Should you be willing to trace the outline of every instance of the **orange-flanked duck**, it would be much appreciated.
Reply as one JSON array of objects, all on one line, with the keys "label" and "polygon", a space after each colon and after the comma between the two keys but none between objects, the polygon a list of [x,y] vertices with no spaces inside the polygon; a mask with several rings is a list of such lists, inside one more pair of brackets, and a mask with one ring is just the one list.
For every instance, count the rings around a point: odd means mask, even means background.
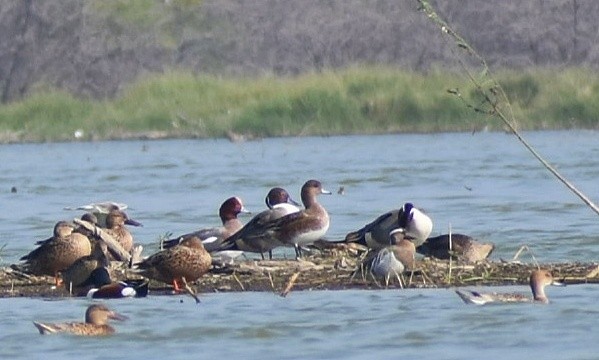
[{"label": "orange-flanked duck", "polygon": [[187,284],[196,280],[211,269],[211,256],[204,247],[201,240],[198,237],[194,236],[183,240],[180,244],[154,254],[136,265],[137,270],[142,276],[166,283],[173,284],[176,291],[180,291],[183,284],[188,292],[199,302],[194,293]]},{"label": "orange-flanked duck", "polygon": [[35,321],[33,322],[41,334],[61,333],[65,333],[82,336],[103,336],[113,334],[116,330],[108,324],[108,320],[124,320],[128,318],[116,312],[111,310],[103,304],[95,304],[88,307],[85,316],[85,322],[48,323],[44,323]]},{"label": "orange-flanked duck", "polygon": [[378,217],[373,221],[360,229],[347,234],[344,242],[348,243],[354,242],[373,249],[377,249],[388,245],[388,238],[390,231],[396,228],[400,228],[404,229],[405,238],[413,242],[417,246],[421,245],[429,236],[433,227],[433,223],[430,217],[411,203],[407,202],[399,209],[392,210]]},{"label": "orange-flanked duck", "polygon": [[238,218],[239,213],[248,213],[240,197],[230,197],[223,202],[219,209],[219,216],[223,225],[219,227],[210,227],[201,229],[194,232],[182,235],[175,238],[163,241],[162,248],[167,249],[177,245],[186,238],[197,237],[201,239],[206,250],[211,252],[218,248],[221,242],[238,231],[243,227],[243,223]]},{"label": "orange-flanked duck", "polygon": [[37,242],[38,247],[20,259],[25,262],[22,270],[35,275],[45,275],[54,276],[57,286],[59,283],[59,272],[69,267],[78,259],[91,254],[91,243],[87,237],[79,233],[73,232],[74,227],[71,223],[64,221],[59,221],[54,227],[53,235],[51,238]]},{"label": "orange-flanked duck", "polygon": [[532,297],[516,293],[487,293],[465,290],[455,289],[456,292],[464,302],[468,304],[483,305],[489,303],[516,303],[529,302],[550,303],[545,293],[545,287],[549,285],[563,286],[564,284],[555,280],[549,270],[535,270],[531,273],[529,281],[532,292]]},{"label": "orange-flanked duck", "polygon": [[135,297],[146,297],[148,293],[148,289],[149,281],[146,279],[131,279],[123,281],[114,281],[112,280],[108,271],[105,267],[99,267],[91,272],[88,279],[80,285],[89,288],[86,294],[87,297],[96,299]]}]

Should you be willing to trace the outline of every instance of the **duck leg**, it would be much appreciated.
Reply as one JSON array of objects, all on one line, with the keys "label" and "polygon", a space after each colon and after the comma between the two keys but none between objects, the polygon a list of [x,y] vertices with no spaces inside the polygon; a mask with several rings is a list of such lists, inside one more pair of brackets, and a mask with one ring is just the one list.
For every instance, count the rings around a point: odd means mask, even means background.
[{"label": "duck leg", "polygon": [[181,290],[180,285],[178,283],[176,279],[173,279],[172,285],[173,285],[175,293],[176,292],[180,292]]}]

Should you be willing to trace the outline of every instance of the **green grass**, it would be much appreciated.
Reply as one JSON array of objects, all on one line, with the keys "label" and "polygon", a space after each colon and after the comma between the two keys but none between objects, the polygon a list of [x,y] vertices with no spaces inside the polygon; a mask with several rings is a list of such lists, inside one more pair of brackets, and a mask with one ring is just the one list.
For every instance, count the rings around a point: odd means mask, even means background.
[{"label": "green grass", "polygon": [[[502,130],[500,121],[469,109],[446,89],[458,88],[473,105],[479,105],[473,88],[465,78],[435,70],[426,75],[406,72],[391,68],[357,67],[342,70],[307,74],[295,77],[226,78],[175,71],[146,77],[131,85],[113,99],[98,101],[81,99],[60,91],[46,91],[33,94],[21,101],[0,106],[0,134],[4,141],[72,141],[76,130],[83,130],[83,139],[101,139],[124,138],[153,134],[159,137],[225,137],[228,131],[257,137],[404,132],[431,132],[470,131],[483,129]],[[599,128],[599,77],[586,69],[570,69],[565,71],[539,70],[525,73],[507,72],[498,74],[497,78],[510,98],[520,129],[536,129]]]}]

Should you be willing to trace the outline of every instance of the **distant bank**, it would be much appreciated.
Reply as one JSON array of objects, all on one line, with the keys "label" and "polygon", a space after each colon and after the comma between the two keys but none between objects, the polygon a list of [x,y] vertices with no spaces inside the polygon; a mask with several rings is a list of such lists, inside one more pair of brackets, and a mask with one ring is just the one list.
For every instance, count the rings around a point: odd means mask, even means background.
[{"label": "distant bank", "polygon": [[[317,72],[294,77],[264,76],[260,77],[228,78],[179,72],[171,72],[145,77],[121,91],[115,98],[108,100],[82,99],[68,93],[45,89],[19,101],[0,106],[0,143],[74,141],[90,141],[139,138],[229,138],[233,140],[285,136],[365,134],[413,132],[455,132],[493,130],[502,131],[502,124],[497,120],[475,112],[446,90],[457,89],[475,107],[479,104],[472,86],[465,77],[440,71],[432,71],[425,75],[384,67],[355,67],[342,70]],[[515,116],[521,130],[583,128],[599,130],[599,75],[582,67],[558,71],[540,69],[532,71],[498,73],[497,78],[510,98]]]}]

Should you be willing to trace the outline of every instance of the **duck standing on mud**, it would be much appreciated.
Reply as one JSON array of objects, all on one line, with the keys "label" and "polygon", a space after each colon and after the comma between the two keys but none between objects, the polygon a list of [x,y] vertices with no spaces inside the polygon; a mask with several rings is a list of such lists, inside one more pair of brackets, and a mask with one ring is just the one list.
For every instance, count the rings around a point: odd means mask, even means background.
[{"label": "duck standing on mud", "polygon": [[402,281],[402,275],[404,271],[414,270],[415,266],[415,257],[416,249],[413,242],[406,239],[403,229],[399,228],[391,231],[389,235],[389,245],[379,249],[372,249],[366,256],[361,265],[361,268],[365,269],[371,273],[374,277],[384,278],[385,282],[385,287],[388,287],[391,277],[395,276],[398,280],[400,287],[404,287],[405,281]]},{"label": "duck standing on mud", "polygon": [[[265,199],[268,209],[256,215],[244,226],[237,232],[226,239],[221,248],[229,248],[221,252],[219,248],[214,255],[247,252],[260,253],[263,260],[265,251],[269,253],[269,258],[272,259],[272,249],[285,244],[270,237],[264,236],[264,232],[269,223],[290,214],[299,212],[298,204],[291,198],[287,191],[282,188],[276,187],[270,190]],[[230,255],[225,256],[229,258],[234,257]]]},{"label": "duck standing on mud", "polygon": [[54,226],[53,235],[51,238],[37,242],[38,247],[20,259],[25,262],[22,267],[17,266],[17,269],[35,275],[46,275],[54,277],[56,285],[60,284],[59,273],[70,266],[79,258],[90,255],[92,249],[90,241],[87,237],[79,233],[73,231],[74,227],[71,223],[64,221],[60,221]]},{"label": "duck standing on mud", "polygon": [[205,228],[167,240],[163,241],[161,245],[161,249],[168,249],[181,243],[184,239],[194,237],[194,236],[199,238],[208,252],[212,252],[219,247],[223,240],[237,232],[243,227],[243,223],[238,219],[238,215],[242,213],[248,213],[240,197],[230,197],[223,202],[219,209],[219,216],[223,225],[219,227],[211,227]]},{"label": "duck standing on mud", "polygon": [[180,244],[158,252],[138,263],[134,267],[139,274],[145,277],[173,285],[175,291],[181,291],[181,284],[194,298],[198,302],[200,302],[193,290],[189,287],[188,282],[193,282],[210,270],[212,261],[211,256],[204,248],[201,240],[197,236],[184,239]]},{"label": "duck standing on mud", "polygon": [[246,231],[242,230],[224,241],[219,251],[228,250],[243,250],[263,253],[279,246],[294,246],[297,258],[301,257],[301,246],[311,244],[325,235],[329,227],[329,216],[326,210],[317,200],[317,196],[321,194],[332,194],[324,188],[319,180],[308,180],[301,188],[301,198],[305,209],[267,221],[257,219]]},{"label": "duck standing on mud", "polygon": [[380,216],[360,229],[347,234],[345,240],[340,241],[346,243],[357,243],[372,249],[376,249],[384,247],[389,244],[389,233],[394,229],[399,228],[404,229],[405,238],[413,242],[416,247],[425,242],[431,232],[433,227],[433,223],[430,217],[411,203],[407,202],[399,209],[392,210]]},{"label": "duck standing on mud", "polygon": [[[108,214],[106,218],[106,224],[107,228],[104,231],[118,242],[127,253],[131,254],[133,248],[134,240],[132,235],[125,225],[142,226],[142,224],[134,220],[129,218],[127,214],[123,211],[118,209],[113,209]],[[123,261],[128,259],[123,259],[109,249],[109,258],[120,261]]]},{"label": "duck standing on mud", "polygon": [[88,289],[85,296],[89,298],[99,299],[133,297],[146,297],[148,293],[149,280],[145,279],[141,279],[120,281],[113,281],[110,277],[109,270],[105,267],[100,267],[93,270],[86,281],[81,284],[82,287],[86,287]]}]

